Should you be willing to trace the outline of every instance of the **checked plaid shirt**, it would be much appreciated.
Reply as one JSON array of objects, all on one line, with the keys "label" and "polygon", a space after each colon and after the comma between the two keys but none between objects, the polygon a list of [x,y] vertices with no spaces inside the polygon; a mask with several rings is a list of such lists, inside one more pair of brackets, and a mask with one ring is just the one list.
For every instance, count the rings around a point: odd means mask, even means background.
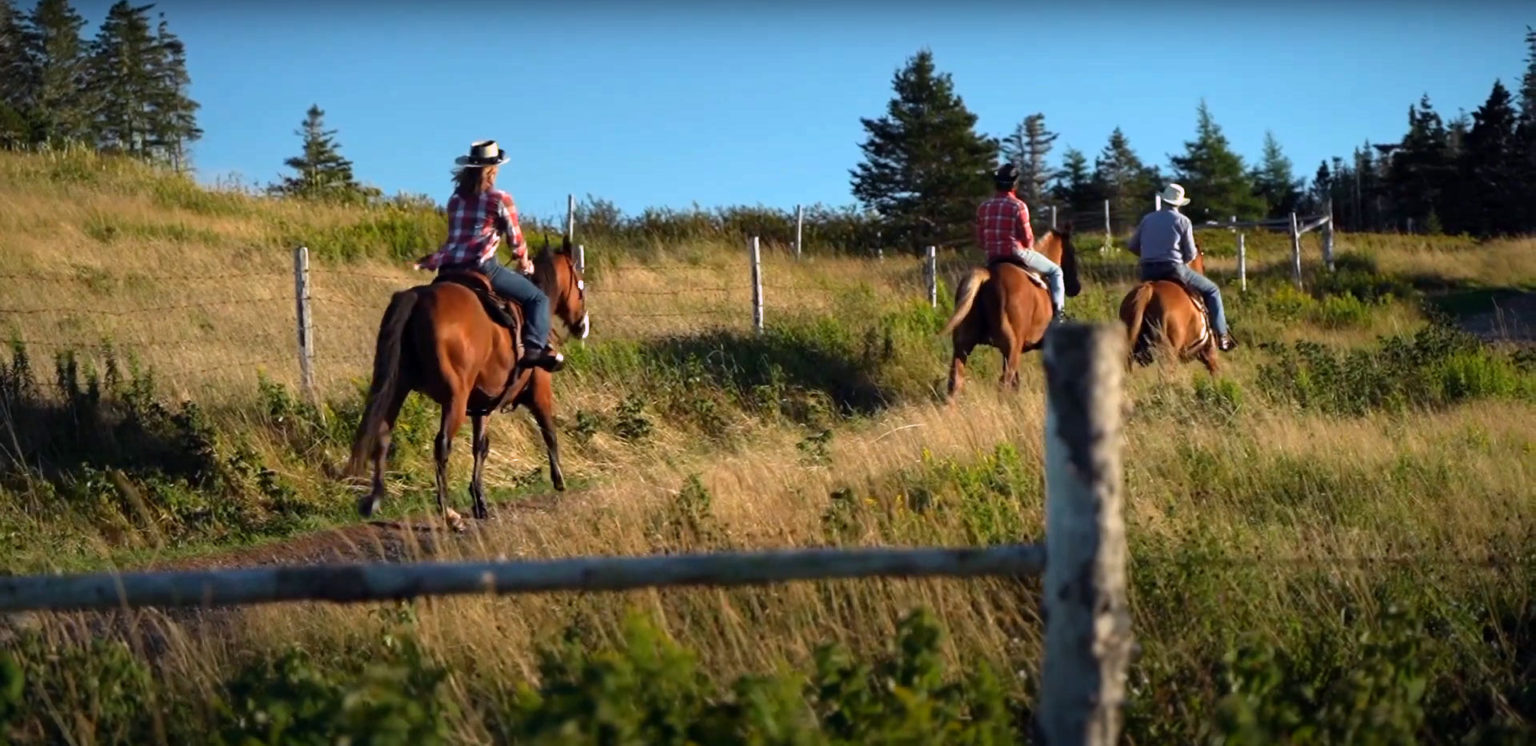
[{"label": "checked plaid shirt", "polygon": [[1033,249],[1034,238],[1029,221],[1029,213],[1026,204],[1011,191],[998,193],[992,198],[980,204],[977,211],[976,231],[978,244],[985,252],[988,258],[1012,255],[1015,250]]},{"label": "checked plaid shirt", "polygon": [[422,263],[425,269],[465,266],[477,266],[495,255],[502,232],[510,237],[514,259],[521,259],[526,252],[515,205],[510,195],[504,191],[493,189],[467,199],[460,197],[456,192],[449,200],[446,211],[449,219],[449,234],[443,246]]}]

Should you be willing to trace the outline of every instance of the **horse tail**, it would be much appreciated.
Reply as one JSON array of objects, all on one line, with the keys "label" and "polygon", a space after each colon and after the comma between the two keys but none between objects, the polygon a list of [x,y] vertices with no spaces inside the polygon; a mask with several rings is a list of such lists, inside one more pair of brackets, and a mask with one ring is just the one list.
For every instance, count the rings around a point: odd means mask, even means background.
[{"label": "horse tail", "polygon": [[378,332],[372,378],[363,416],[355,435],[350,457],[345,472],[346,476],[355,476],[360,472],[378,441],[378,425],[385,415],[385,410],[396,394],[399,384],[402,347],[405,328],[419,297],[414,289],[395,292],[385,312]]},{"label": "horse tail", "polygon": [[973,268],[956,290],[956,300],[954,312],[947,322],[940,334],[945,335],[949,334],[965,319],[972,307],[976,295],[982,283],[990,277],[990,271],[984,268]]},{"label": "horse tail", "polygon": [[1146,309],[1153,297],[1154,289],[1152,283],[1143,283],[1136,288],[1132,300],[1132,314],[1128,329],[1127,351],[1134,354],[1137,341],[1140,336]]}]

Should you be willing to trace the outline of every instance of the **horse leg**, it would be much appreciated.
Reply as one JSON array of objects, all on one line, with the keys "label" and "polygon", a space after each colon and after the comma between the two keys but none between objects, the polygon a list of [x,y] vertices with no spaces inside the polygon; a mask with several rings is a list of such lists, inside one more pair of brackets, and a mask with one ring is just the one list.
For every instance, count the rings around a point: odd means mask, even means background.
[{"label": "horse leg", "polygon": [[453,392],[447,404],[443,409],[440,429],[435,443],[434,454],[436,462],[436,496],[440,513],[453,530],[462,531],[464,527],[462,518],[447,505],[447,468],[453,439],[465,420],[468,401],[468,386],[462,386]]},{"label": "horse leg", "polygon": [[489,434],[486,425],[487,415],[475,415],[471,417],[473,465],[470,490],[473,501],[473,517],[483,520],[490,517],[484,494],[483,483],[483,468],[489,452]]},{"label": "horse leg", "polygon": [[1212,377],[1217,376],[1219,366],[1217,358],[1217,350],[1214,343],[1208,343],[1202,349],[1199,355],[1200,359],[1205,366]]},{"label": "horse leg", "polygon": [[539,427],[547,451],[552,485],[556,491],[565,491],[565,482],[560,464],[559,447],[554,419],[554,404],[552,380],[547,372],[537,371],[531,379],[525,402]]},{"label": "horse leg", "polygon": [[952,404],[964,383],[965,367],[969,357],[975,346],[975,342],[968,330],[962,328],[952,337],[953,343],[953,352],[947,391],[948,403]]},{"label": "horse leg", "polygon": [[358,510],[364,518],[370,517],[378,509],[386,491],[383,476],[393,428],[405,400],[410,392],[409,386],[398,386],[385,411],[385,415],[378,425],[379,430],[372,453],[373,469],[371,492],[358,500]]}]

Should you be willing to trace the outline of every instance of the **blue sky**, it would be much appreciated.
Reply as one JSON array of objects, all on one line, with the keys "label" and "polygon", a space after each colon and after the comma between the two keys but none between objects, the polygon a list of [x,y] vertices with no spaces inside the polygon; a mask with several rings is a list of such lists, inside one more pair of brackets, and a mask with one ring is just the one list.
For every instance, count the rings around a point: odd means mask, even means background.
[{"label": "blue sky", "polygon": [[[1203,97],[1234,146],[1249,160],[1259,153],[1266,128],[1273,130],[1301,176],[1364,141],[1394,141],[1404,132],[1407,108],[1425,92],[1446,116],[1478,107],[1497,76],[1513,89],[1524,67],[1524,26],[1536,24],[1536,3],[1410,0],[1363,2],[1038,2],[806,0],[717,2],[469,1],[163,0],[156,5],[185,43],[204,136],[193,149],[201,180],[233,174],[262,184],[274,180],[300,145],[294,133],[310,103],[319,103],[360,179],[385,189],[447,197],[450,162],[478,138],[496,138],[513,156],[500,180],[527,214],[563,216],[566,193],[604,197],[630,213],[648,206],[852,204],[848,172],[860,160],[861,116],[880,117],[891,94],[890,77],[917,48],[930,47],[985,133],[1000,137],[1037,110],[1060,135],[1053,160],[1069,145],[1094,156],[1117,124],[1143,159],[1163,165],[1193,133],[1197,102]],[[92,35],[110,1],[76,0]]]}]

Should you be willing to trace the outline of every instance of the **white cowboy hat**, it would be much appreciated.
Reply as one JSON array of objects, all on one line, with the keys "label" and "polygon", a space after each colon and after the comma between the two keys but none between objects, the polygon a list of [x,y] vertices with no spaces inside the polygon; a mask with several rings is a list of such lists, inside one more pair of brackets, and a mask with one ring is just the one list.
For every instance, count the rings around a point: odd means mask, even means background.
[{"label": "white cowboy hat", "polygon": [[472,144],[469,154],[465,156],[459,156],[455,161],[458,165],[479,167],[503,164],[509,160],[509,156],[499,148],[495,140],[482,140]]},{"label": "white cowboy hat", "polygon": [[1159,196],[1164,204],[1169,204],[1175,206],[1181,206],[1189,203],[1190,199],[1185,196],[1185,188],[1176,183],[1169,183],[1162,191]]}]

